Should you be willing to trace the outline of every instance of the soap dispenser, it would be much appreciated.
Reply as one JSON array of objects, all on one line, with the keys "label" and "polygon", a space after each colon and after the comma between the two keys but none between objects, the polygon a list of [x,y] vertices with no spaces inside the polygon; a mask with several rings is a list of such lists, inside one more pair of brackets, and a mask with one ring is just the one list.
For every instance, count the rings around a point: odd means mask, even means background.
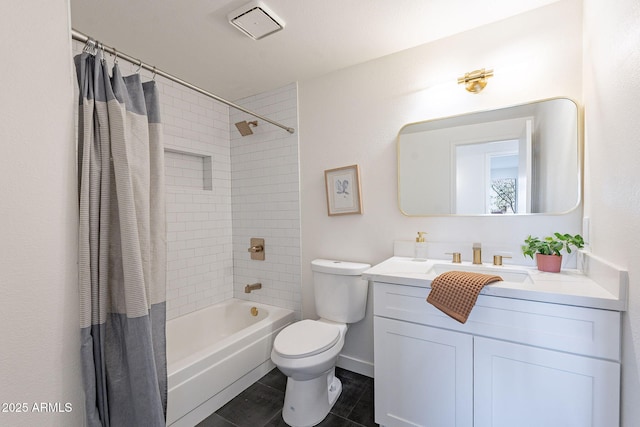
[{"label": "soap dispenser", "polygon": [[415,246],[415,259],[419,261],[427,261],[427,243],[425,239],[424,234],[428,234],[426,232],[418,232],[418,235],[416,239]]}]

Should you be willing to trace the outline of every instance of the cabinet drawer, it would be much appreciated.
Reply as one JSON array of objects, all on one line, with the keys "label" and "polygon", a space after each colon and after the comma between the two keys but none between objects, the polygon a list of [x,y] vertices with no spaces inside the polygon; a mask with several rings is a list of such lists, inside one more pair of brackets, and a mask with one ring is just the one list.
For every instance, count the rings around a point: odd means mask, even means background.
[{"label": "cabinet drawer", "polygon": [[621,321],[619,312],[490,296],[480,295],[466,323],[462,324],[451,318],[425,301],[431,288],[423,288],[374,282],[374,315],[448,329],[476,335],[489,337],[578,354],[620,361],[620,351]]}]

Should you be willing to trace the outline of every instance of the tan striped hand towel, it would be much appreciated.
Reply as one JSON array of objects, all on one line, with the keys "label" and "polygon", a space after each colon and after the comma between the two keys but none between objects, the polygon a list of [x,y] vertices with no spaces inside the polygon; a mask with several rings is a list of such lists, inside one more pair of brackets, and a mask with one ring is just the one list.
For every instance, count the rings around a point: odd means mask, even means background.
[{"label": "tan striped hand towel", "polygon": [[465,323],[473,307],[482,288],[487,284],[502,280],[501,276],[459,271],[451,271],[439,275],[432,281],[431,290],[427,298],[427,301],[443,312],[461,323]]}]

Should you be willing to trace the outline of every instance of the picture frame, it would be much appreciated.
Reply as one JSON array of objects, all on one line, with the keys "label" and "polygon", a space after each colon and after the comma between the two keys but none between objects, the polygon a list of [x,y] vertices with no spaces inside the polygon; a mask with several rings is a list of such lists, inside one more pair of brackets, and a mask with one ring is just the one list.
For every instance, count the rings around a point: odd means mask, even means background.
[{"label": "picture frame", "polygon": [[362,208],[361,189],[359,168],[356,164],[348,166],[326,170],[324,171],[328,214],[330,216],[354,214],[362,214],[363,210]]}]

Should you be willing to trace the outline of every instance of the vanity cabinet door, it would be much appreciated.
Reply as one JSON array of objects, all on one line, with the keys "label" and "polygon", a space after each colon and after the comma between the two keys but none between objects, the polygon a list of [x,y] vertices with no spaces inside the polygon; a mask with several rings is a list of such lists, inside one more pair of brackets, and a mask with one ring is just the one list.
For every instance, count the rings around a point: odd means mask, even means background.
[{"label": "vanity cabinet door", "polygon": [[374,321],[375,338],[374,342],[375,360],[375,421],[385,427],[423,426],[432,427],[473,427],[473,371],[473,339],[471,335],[375,316]]},{"label": "vanity cabinet door", "polygon": [[620,365],[614,362],[475,336],[474,341],[474,427],[581,427],[585,426],[602,427],[618,426],[619,420],[619,409]]}]

